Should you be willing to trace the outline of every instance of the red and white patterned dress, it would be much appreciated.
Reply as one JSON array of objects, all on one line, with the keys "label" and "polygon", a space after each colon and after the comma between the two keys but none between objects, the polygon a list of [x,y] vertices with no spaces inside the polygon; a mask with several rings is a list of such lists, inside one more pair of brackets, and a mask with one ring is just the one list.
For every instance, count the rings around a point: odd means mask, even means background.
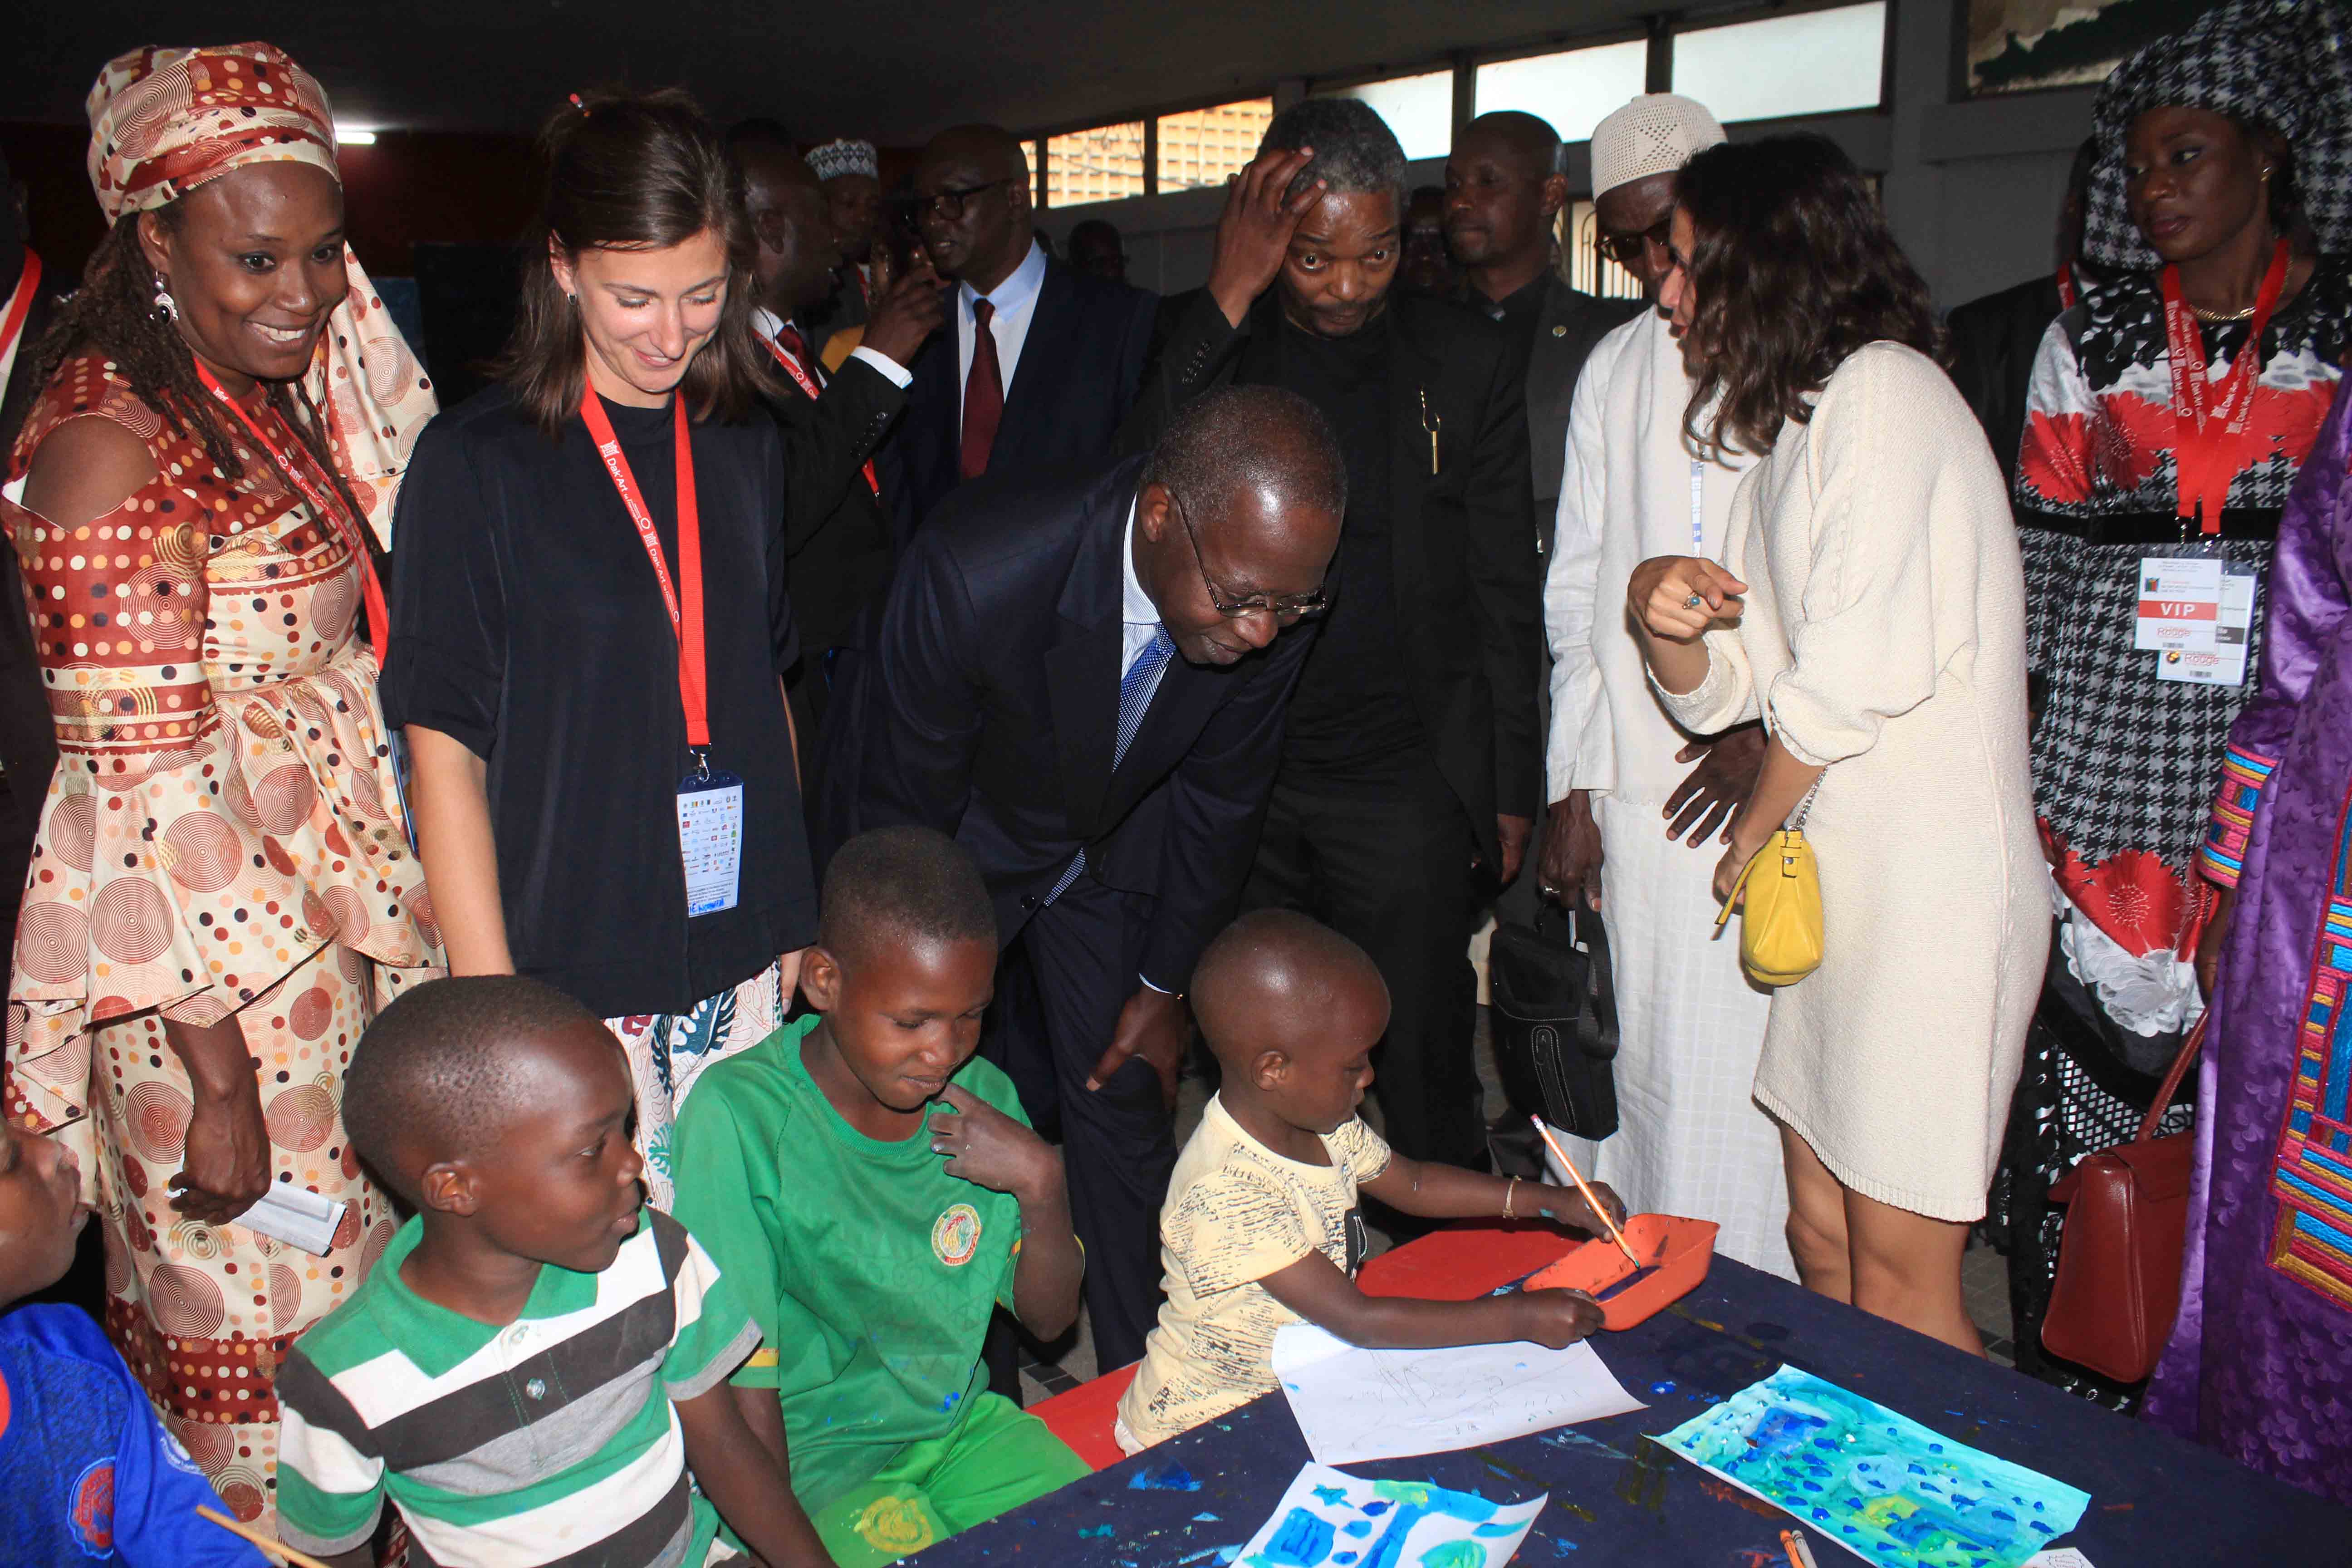
[{"label": "red and white patterned dress", "polygon": [[[394,781],[373,653],[357,632],[360,563],[258,451],[227,481],[195,441],[133,394],[103,357],[84,353],[60,366],[20,437],[8,477],[21,479],[47,434],[79,416],[109,418],[145,442],[158,472],[114,511],[70,530],[0,500],[20,564],[59,744],[18,923],[6,1038],[5,1114],[71,1144],[106,1228],[107,1328],[165,1419],[239,1515],[267,1522],[274,1514],[278,1413],[271,1375],[292,1339],[352,1293],[396,1226],[384,1197],[362,1175],[341,1127],[341,1083],[352,1049],[382,1002],[403,985],[440,973],[440,941]],[[194,1099],[162,1020],[212,1024],[234,1015],[256,1059],[275,1180],[350,1203],[328,1257],[315,1257],[235,1225],[206,1226],[174,1213],[165,1183],[180,1170]],[[276,421],[257,390],[245,406],[266,431]]]}]

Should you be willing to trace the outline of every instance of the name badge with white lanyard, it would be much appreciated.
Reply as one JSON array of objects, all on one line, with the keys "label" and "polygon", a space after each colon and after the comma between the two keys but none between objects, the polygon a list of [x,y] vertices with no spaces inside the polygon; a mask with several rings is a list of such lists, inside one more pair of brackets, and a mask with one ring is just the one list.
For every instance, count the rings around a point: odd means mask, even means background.
[{"label": "name badge with white lanyard", "polygon": [[2253,568],[2227,562],[2220,552],[2221,517],[2231,486],[2246,463],[2244,437],[2256,398],[2263,335],[2284,287],[2291,254],[2289,242],[2280,240],[2261,286],[2244,344],[2219,386],[2210,380],[2201,334],[2181,291],[2177,268],[2167,266],[2161,279],[2173,395],[2177,510],[2182,527],[2182,547],[2173,554],[2142,558],[2134,647],[2158,652],[2158,679],[2176,682],[2240,685],[2244,679],[2257,581]]},{"label": "name badge with white lanyard", "polygon": [[656,574],[677,640],[679,689],[694,769],[677,785],[677,815],[688,918],[730,910],[739,902],[744,813],[744,785],[739,776],[710,767],[708,714],[703,583],[698,520],[688,415],[682,395],[673,395],[679,581],[675,587],[655,527],[616,437],[594,391],[584,390],[581,412],[612,480],[633,521]]}]

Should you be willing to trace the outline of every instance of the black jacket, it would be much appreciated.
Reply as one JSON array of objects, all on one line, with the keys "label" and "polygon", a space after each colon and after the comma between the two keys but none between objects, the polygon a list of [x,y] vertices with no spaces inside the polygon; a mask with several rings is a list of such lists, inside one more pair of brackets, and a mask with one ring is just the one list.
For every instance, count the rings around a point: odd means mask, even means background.
[{"label": "black jacket", "polygon": [[1977,416],[2008,482],[2015,482],[2031,375],[2042,339],[2063,307],[2054,275],[2048,274],[1954,308],[1947,316],[1950,378]]},{"label": "black jacket", "polygon": [[[1076,273],[1051,257],[1013,372],[986,477],[1022,480],[1089,468],[1113,458],[1116,437],[1136,396],[1150,340],[1156,296],[1130,286]],[[907,415],[884,447],[886,487],[900,546],[960,483],[962,384],[958,366],[955,288],[950,286],[947,323],[914,357]]]},{"label": "black jacket", "polygon": [[1172,658],[1122,765],[1112,773],[1122,658],[1123,539],[1142,463],[1133,458],[1079,480],[1024,486],[990,477],[962,489],[919,534],[900,563],[873,635],[843,656],[819,752],[815,830],[821,855],[860,830],[912,820],[954,834],[977,857],[992,896],[1002,941],[1009,943],[1081,847],[1091,875],[1113,888],[1156,896],[1157,907],[1140,968],[1158,985],[1182,990],[1205,943],[1230,919],[1250,863],[1280,749],[1284,712],[1312,634],[1297,627],[1231,668],[1202,668]]},{"label": "black jacket", "polygon": [[1530,467],[1540,554],[1546,552],[1554,529],[1555,512],[1562,481],[1565,445],[1573,394],[1586,359],[1603,336],[1644,309],[1643,301],[1598,298],[1580,291],[1550,274],[1530,346],[1527,382],[1527,415],[1530,444]]},{"label": "black jacket", "polygon": [[[1436,763],[1464,806],[1490,865],[1499,863],[1496,815],[1535,816],[1543,799],[1542,754],[1536,706],[1541,663],[1541,566],[1531,512],[1524,343],[1494,321],[1449,303],[1391,293],[1388,309],[1392,320],[1391,508],[1400,626],[1413,702]],[[1182,404],[1234,380],[1244,335],[1276,329],[1279,301],[1270,289],[1235,330],[1205,289],[1169,305],[1165,337],[1121,440],[1131,451],[1147,449]],[[1423,395],[1438,431],[1435,475],[1423,408]]]},{"label": "black jacket", "polygon": [[889,576],[892,549],[888,514],[867,484],[864,469],[908,395],[871,365],[854,357],[845,362],[815,400],[787,382],[783,395],[765,402],[782,441],[786,493],[782,539],[790,598],[804,665],[813,667],[826,650],[843,639],[858,611],[877,595]]}]

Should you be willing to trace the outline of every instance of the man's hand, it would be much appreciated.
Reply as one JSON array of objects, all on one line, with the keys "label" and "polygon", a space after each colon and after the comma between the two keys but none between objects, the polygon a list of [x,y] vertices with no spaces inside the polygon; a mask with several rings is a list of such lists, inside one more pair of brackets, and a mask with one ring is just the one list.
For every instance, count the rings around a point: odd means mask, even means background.
[{"label": "man's hand", "polygon": [[986,1188],[1024,1199],[1061,1180],[1060,1157],[1038,1134],[951,1081],[940,1095],[953,1108],[952,1113],[933,1116],[929,1127],[932,1152],[944,1155],[947,1173]]},{"label": "man's hand", "polygon": [[1188,1011],[1182,998],[1145,985],[1139,987],[1123,1006],[1111,1044],[1097,1063],[1087,1080],[1088,1090],[1098,1090],[1132,1058],[1141,1058],[1158,1073],[1166,1107],[1172,1112],[1176,1103],[1179,1073],[1188,1037]]},{"label": "man's hand", "polygon": [[778,961],[780,978],[780,1001],[782,1011],[788,1015],[794,1005],[799,979],[807,950],[804,948],[781,954]]},{"label": "man's hand", "polygon": [[1677,752],[1676,762],[1698,763],[1666,801],[1663,815],[1671,820],[1666,834],[1697,847],[1722,828],[1722,842],[1729,843],[1728,819],[1746,803],[1754,787],[1765,756],[1769,738],[1760,723],[1740,725],[1714,738],[1692,742]]},{"label": "man's hand", "polygon": [[945,320],[945,296],[936,283],[915,275],[901,279],[872,310],[860,345],[870,348],[905,368],[932,332],[940,329]]},{"label": "man's hand", "polygon": [[1261,153],[1233,180],[1216,233],[1208,289],[1230,323],[1238,329],[1253,301],[1276,279],[1300,219],[1323,196],[1323,182],[1315,181],[1295,195],[1288,194],[1293,181],[1312,162],[1312,148]]},{"label": "man's hand", "polygon": [[1664,556],[1644,561],[1634,569],[1628,584],[1627,605],[1640,625],[1654,637],[1678,642],[1694,641],[1718,619],[1736,624],[1741,614],[1747,585],[1714,562],[1696,556]]},{"label": "man's hand", "polygon": [[1570,909],[1580,895],[1589,908],[1600,909],[1600,887],[1598,878],[1603,857],[1601,837],[1591,806],[1589,791],[1576,790],[1549,806],[1546,835],[1538,868],[1539,893]]},{"label": "man's hand", "polygon": [[247,1079],[243,1084],[218,1094],[198,1090],[185,1138],[182,1169],[166,1183],[175,1194],[170,1207],[201,1223],[215,1226],[233,1221],[270,1191],[271,1147],[259,1099],[257,1080]]},{"label": "man's hand", "polygon": [[1500,865],[1498,868],[1499,886],[1507,887],[1515,880],[1522,867],[1527,847],[1532,834],[1533,821],[1532,817],[1498,813],[1496,818]]},{"label": "man's hand", "polygon": [[2216,902],[2200,934],[2195,955],[2194,965],[2201,997],[2210,1005],[2218,981],[2219,967],[2226,943],[2238,894],[2236,887],[2215,888]]}]

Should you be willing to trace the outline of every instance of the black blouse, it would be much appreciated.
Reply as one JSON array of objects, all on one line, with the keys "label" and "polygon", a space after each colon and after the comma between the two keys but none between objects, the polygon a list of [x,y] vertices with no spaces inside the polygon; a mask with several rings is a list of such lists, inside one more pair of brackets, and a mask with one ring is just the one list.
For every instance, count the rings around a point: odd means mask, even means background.
[{"label": "black blouse", "polygon": [[[780,443],[767,417],[692,428],[703,557],[711,764],[743,779],[745,816],[739,905],[688,921],[675,799],[690,765],[678,685],[677,639],[641,540],[577,416],[551,440],[498,387],[437,416],[424,433],[403,484],[395,517],[390,651],[381,693],[389,721],[444,731],[484,758],[508,937],[517,970],[564,989],[601,1017],[683,1012],[814,938],[816,898],[779,678],[797,656],[779,535],[784,496]],[[677,568],[672,414],[604,403],[675,574]]]}]

